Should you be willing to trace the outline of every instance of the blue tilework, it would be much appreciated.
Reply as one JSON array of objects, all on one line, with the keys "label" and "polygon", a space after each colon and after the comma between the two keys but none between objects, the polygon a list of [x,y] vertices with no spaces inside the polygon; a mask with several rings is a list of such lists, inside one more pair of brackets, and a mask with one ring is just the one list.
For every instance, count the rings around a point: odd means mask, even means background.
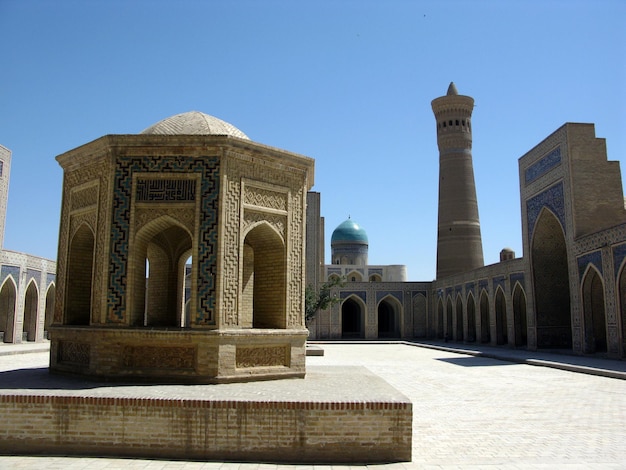
[{"label": "blue tilework", "polygon": [[626,257],[626,243],[620,245],[614,246],[612,249],[613,256],[614,270],[615,279],[618,280],[619,272],[622,263]]},{"label": "blue tilework", "polygon": [[53,283],[56,281],[56,275],[51,273],[47,273],[46,282],[46,289]]},{"label": "blue tilework", "polygon": [[585,254],[577,258],[577,261],[579,273],[579,280],[582,280],[584,274],[588,264],[593,264],[600,274],[603,275],[602,262],[602,254],[600,250]]},{"label": "blue tilework", "polygon": [[516,282],[519,282],[522,287],[524,290],[526,289],[525,284],[525,279],[523,271],[518,273],[512,273],[510,276],[510,283],[512,288],[514,288]]},{"label": "blue tilework", "polygon": [[376,294],[376,303],[380,302],[382,299],[388,295],[390,295],[394,297],[399,301],[402,303],[403,300],[402,291],[377,291]]},{"label": "blue tilework", "polygon": [[493,278],[493,282],[494,292],[499,285],[502,288],[503,292],[506,292],[505,285],[506,277],[504,276],[499,276],[501,277],[497,277]]},{"label": "blue tilework", "polygon": [[0,284],[3,284],[8,276],[10,275],[12,276],[17,288],[19,282],[20,268],[16,266],[2,265],[0,269]]},{"label": "blue tilework", "polygon": [[364,291],[343,291],[341,292],[340,293],[340,299],[344,300],[350,296],[354,295],[358,297],[365,303],[366,303],[366,292]]},{"label": "blue tilework", "polygon": [[489,287],[488,280],[479,280],[478,285],[478,289],[480,293],[483,289],[484,289],[488,291],[488,285]]},{"label": "blue tilework", "polygon": [[561,151],[560,147],[558,147],[526,169],[525,174],[525,182],[527,185],[561,163]]},{"label": "blue tilework", "polygon": [[27,275],[26,284],[28,284],[32,278],[33,279],[34,279],[36,285],[39,287],[39,283],[41,278],[41,271],[36,270],[32,269],[27,269]]},{"label": "blue tilework", "polygon": [[474,293],[475,283],[473,282],[468,282],[470,283],[466,283],[465,288],[467,292],[471,292]]},{"label": "blue tilework", "polygon": [[566,233],[565,214],[563,183],[560,182],[526,201],[527,208],[528,228],[528,236],[532,237],[536,221],[542,208],[547,207],[556,215],[561,224],[564,233]]},{"label": "blue tilework", "polygon": [[452,287],[447,287],[445,290],[445,297],[453,297],[454,292],[454,288]]},{"label": "blue tilework", "polygon": [[219,157],[196,157],[180,156],[178,157],[119,157],[116,164],[113,201],[113,216],[111,230],[111,244],[109,270],[109,281],[107,298],[108,308],[107,322],[119,323],[124,321],[126,309],[126,293],[130,211],[132,196],[132,180],[134,172],[202,173],[200,203],[201,207],[197,258],[198,274],[198,283],[197,300],[198,310],[195,317],[195,324],[215,325],[215,291],[214,274],[217,263],[217,224],[219,197]]},{"label": "blue tilework", "polygon": [[462,293],[462,291],[463,287],[460,285],[456,286],[455,287],[455,295],[458,295]]},{"label": "blue tilework", "polygon": [[427,297],[427,291],[421,290],[419,291],[413,291],[411,294],[412,297],[415,297],[417,295],[422,295],[426,297]]}]

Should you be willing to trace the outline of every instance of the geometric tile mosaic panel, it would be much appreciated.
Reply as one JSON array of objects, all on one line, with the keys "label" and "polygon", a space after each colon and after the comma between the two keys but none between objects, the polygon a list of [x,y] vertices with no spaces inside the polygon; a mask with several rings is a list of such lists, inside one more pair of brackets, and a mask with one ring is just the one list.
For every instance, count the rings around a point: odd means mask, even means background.
[{"label": "geometric tile mosaic panel", "polygon": [[525,183],[527,184],[533,181],[561,163],[561,151],[560,147],[558,147],[525,170]]},{"label": "geometric tile mosaic panel", "polygon": [[594,252],[583,255],[577,258],[577,261],[579,273],[579,280],[582,280],[582,278],[588,265],[591,264],[596,267],[601,276],[603,275],[602,262],[602,254],[600,250]]},{"label": "geometric tile mosaic panel", "polygon": [[219,157],[199,157],[180,156],[176,157],[118,157],[115,170],[113,202],[113,213],[111,231],[109,277],[107,297],[107,322],[120,323],[124,321],[126,297],[128,253],[133,172],[201,173],[200,204],[200,221],[197,260],[198,278],[197,304],[198,308],[194,319],[196,324],[214,325],[216,320],[215,315],[215,275],[217,263],[217,224],[219,197]]},{"label": "geometric tile mosaic panel", "polygon": [[564,198],[563,183],[559,181],[559,183],[547,189],[541,193],[527,200],[528,235],[532,237],[534,226],[541,210],[544,207],[549,208],[557,217],[561,224],[564,233],[566,233]]}]

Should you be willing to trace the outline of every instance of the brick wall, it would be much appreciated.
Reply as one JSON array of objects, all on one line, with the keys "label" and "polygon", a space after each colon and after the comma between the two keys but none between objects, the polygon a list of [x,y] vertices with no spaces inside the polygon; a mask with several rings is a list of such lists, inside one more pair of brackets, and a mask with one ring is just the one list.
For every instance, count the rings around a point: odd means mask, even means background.
[{"label": "brick wall", "polygon": [[0,452],[109,455],[249,461],[332,462],[378,462],[411,460],[412,424],[412,406],[410,402],[377,403],[322,403],[290,402],[213,401],[170,399],[83,397],[0,395]]}]

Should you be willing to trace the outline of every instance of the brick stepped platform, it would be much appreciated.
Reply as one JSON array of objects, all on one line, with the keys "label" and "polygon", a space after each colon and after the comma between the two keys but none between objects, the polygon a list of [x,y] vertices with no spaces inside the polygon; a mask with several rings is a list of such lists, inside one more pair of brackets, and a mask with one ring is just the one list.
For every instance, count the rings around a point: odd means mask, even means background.
[{"label": "brick stepped platform", "polygon": [[308,367],[306,378],[216,385],[126,385],[88,382],[80,379],[48,375],[47,369],[22,369],[3,373],[4,386],[0,392],[0,453],[32,453],[99,455],[220,460],[286,462],[354,462],[367,463],[411,460],[412,428],[412,404],[407,398],[382,379],[362,367]]}]

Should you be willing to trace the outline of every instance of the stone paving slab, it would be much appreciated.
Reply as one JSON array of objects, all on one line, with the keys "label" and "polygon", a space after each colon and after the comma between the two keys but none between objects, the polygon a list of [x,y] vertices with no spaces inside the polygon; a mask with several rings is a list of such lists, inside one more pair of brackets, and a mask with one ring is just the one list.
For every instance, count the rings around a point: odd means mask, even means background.
[{"label": "stone paving slab", "polygon": [[[274,470],[301,469],[368,468],[401,470],[406,469],[626,469],[626,381],[547,367],[537,367],[524,363],[399,344],[324,344],[324,356],[306,358],[308,367],[338,367],[361,366],[384,379],[413,402],[413,461],[404,463],[368,466],[307,466],[205,462],[54,457],[0,456],[0,468],[45,469],[72,469],[101,468],[105,469],[144,468]],[[47,354],[25,354],[11,357],[0,357],[0,370],[46,367]],[[584,366],[589,358],[583,358],[576,362]],[[556,361],[565,363],[572,358],[567,356]],[[609,364],[620,366],[622,361],[608,361]]]}]

